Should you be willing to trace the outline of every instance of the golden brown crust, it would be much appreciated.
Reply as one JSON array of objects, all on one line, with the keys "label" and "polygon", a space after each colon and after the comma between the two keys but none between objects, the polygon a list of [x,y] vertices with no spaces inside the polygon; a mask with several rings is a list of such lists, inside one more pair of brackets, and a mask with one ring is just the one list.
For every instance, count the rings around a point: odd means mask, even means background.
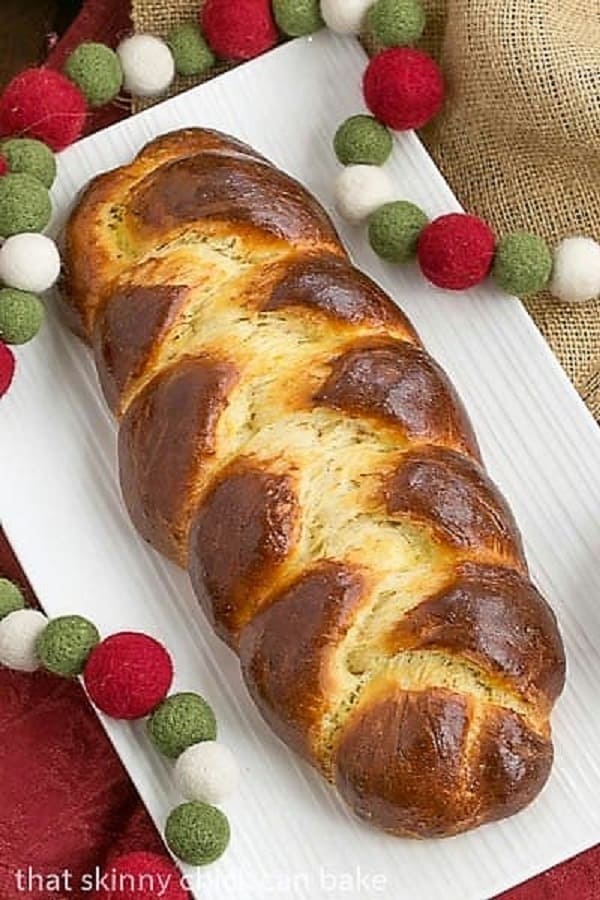
[{"label": "golden brown crust", "polygon": [[464,759],[472,717],[469,698],[438,689],[419,692],[398,691],[393,689],[383,698],[373,700],[358,711],[347,724],[335,754],[336,782],[341,794],[359,815],[394,833],[417,837],[430,837],[446,835],[462,828],[469,815],[469,801],[464,788]]},{"label": "golden brown crust", "polygon": [[240,157],[232,167],[230,157],[219,154],[204,153],[169,163],[146,177],[140,185],[128,209],[126,220],[133,232],[167,230],[200,219],[226,221],[267,231],[285,241],[336,245],[337,238],[330,220],[311,195],[301,186],[279,171],[256,160]]},{"label": "golden brown crust", "polygon": [[475,662],[489,672],[502,678],[517,692],[535,701],[545,700],[549,709],[560,694],[564,686],[565,660],[554,614],[534,586],[518,572],[495,566],[485,566],[469,563],[458,569],[455,582],[437,595],[424,601],[399,621],[386,640],[387,651],[394,654],[402,650],[440,649]]},{"label": "golden brown crust", "polygon": [[368,345],[351,350],[332,362],[331,375],[315,399],[317,403],[341,410],[351,415],[357,415],[399,426],[410,440],[450,446],[479,459],[479,452],[477,442],[464,408],[454,389],[441,369],[426,352],[406,341],[385,346]]},{"label": "golden brown crust", "polygon": [[264,157],[251,147],[238,139],[211,129],[201,128],[186,128],[161,135],[146,144],[137,155],[136,160],[143,162],[148,159],[154,169],[158,164],[180,158],[193,156],[204,152],[222,153],[228,156],[240,155],[267,162]]},{"label": "golden brown crust", "polygon": [[108,404],[115,414],[120,412],[120,400],[133,379],[154,363],[160,341],[172,323],[188,292],[186,287],[170,285],[126,285],[115,292],[107,301],[94,338],[95,357],[101,384]]},{"label": "golden brown crust", "polygon": [[257,614],[244,630],[240,650],[240,658],[246,682],[252,696],[263,715],[275,732],[287,743],[303,755],[314,758],[312,739],[329,704],[329,695],[335,680],[334,647],[347,632],[363,596],[364,578],[361,572],[331,561],[323,561],[276,595],[266,609]]},{"label": "golden brown crust", "polygon": [[119,453],[121,488],[131,517],[141,535],[161,552],[178,562],[186,560],[188,522],[198,489],[199,479],[215,454],[215,433],[219,416],[227,401],[229,391],[237,379],[236,369],[230,362],[198,357],[184,360],[156,377],[130,406],[122,422],[119,434]]},{"label": "golden brown crust", "polygon": [[417,692],[399,691],[392,688],[380,699],[374,698],[358,710],[347,725],[336,752],[336,783],[342,795],[360,816],[395,834],[423,838],[448,836],[515,813],[527,806],[545,784],[551,768],[552,746],[548,740],[533,733],[515,712],[493,707],[487,710],[485,719],[476,722],[472,701],[467,697],[438,688]]},{"label": "golden brown crust", "polygon": [[393,516],[405,514],[429,524],[452,546],[469,550],[489,550],[490,558],[516,568],[525,574],[527,569],[521,538],[510,508],[482,468],[467,457],[448,448],[431,445],[419,448],[406,454],[400,466],[386,482],[384,489],[388,513]]},{"label": "golden brown crust", "polygon": [[486,811],[485,821],[495,821],[512,815],[524,808],[539,794],[549,776],[553,759],[553,748],[549,739],[534,733],[516,713],[501,709],[492,709],[482,722],[478,741],[471,764],[474,794]]},{"label": "golden brown crust", "polygon": [[65,229],[64,307],[72,327],[93,345],[104,394],[120,421],[119,451],[122,491],[132,519],[143,537],[164,554],[188,567],[197,596],[219,635],[238,651],[248,688],[272,728],[325,774],[360,816],[394,833],[417,837],[449,835],[513,813],[535,798],[548,776],[552,758],[549,713],[564,684],[565,660],[555,618],[529,579],[520,536],[509,507],[483,470],[469,418],[444,372],[424,350],[409,320],[376,284],[352,266],[325,212],[305,189],[240,142],[209,130],[188,129],[158,138],[144,148],[130,165],[99,177],[84,192]]},{"label": "golden brown crust", "polygon": [[205,152],[213,154],[263,160],[261,156],[241,142],[208,129],[185,129],[173,133],[162,135],[145,146],[131,164],[98,176],[92,180],[82,193],[66,225],[63,237],[64,261],[61,288],[61,305],[68,324],[79,335],[90,342],[98,308],[106,291],[126,261],[121,251],[113,246],[114,233],[120,227],[128,199],[145,176],[165,164]]},{"label": "golden brown crust", "polygon": [[260,584],[274,578],[279,566],[289,554],[297,538],[299,511],[292,481],[289,476],[277,476],[242,463],[222,475],[201,504],[190,534],[190,576],[197,595],[219,635],[232,645],[236,644],[241,627],[253,617],[259,607]]},{"label": "golden brown crust", "polygon": [[330,254],[302,258],[288,266],[283,277],[262,307],[263,311],[273,311],[295,307],[306,307],[320,311],[333,319],[353,324],[363,324],[393,328],[396,334],[406,340],[419,345],[419,339],[412,325],[405,315],[373,281],[353,267],[347,260]]}]

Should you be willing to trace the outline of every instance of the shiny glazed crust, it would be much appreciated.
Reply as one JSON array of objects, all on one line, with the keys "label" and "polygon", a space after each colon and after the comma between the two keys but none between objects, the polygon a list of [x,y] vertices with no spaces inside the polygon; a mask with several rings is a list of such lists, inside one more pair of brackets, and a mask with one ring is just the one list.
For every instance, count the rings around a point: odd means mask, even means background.
[{"label": "shiny glazed crust", "polygon": [[119,455],[123,496],[139,533],[157,549],[188,569],[201,605],[220,636],[238,653],[249,692],[276,733],[323,772],[359,816],[395,834],[417,837],[450,835],[517,812],[539,794],[553,762],[549,715],[564,683],[565,656],[553,613],[529,579],[518,529],[503,497],[487,477],[467,415],[446,375],[424,350],[411,324],[382,290],[352,266],[325,212],[305,190],[243,144],[212,131],[185,130],[153,140],[129,166],[98,177],[86,190],[66,226],[63,303],[70,325],[93,346],[105,398],[120,422]]}]

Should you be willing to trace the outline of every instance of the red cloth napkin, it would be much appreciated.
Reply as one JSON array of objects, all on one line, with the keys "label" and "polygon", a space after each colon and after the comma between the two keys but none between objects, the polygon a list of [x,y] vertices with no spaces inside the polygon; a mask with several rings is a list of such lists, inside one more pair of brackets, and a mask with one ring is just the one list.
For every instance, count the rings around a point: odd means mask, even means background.
[{"label": "red cloth napkin", "polygon": [[[65,680],[38,672],[31,675],[0,669],[0,900],[57,900],[57,893],[37,889],[38,879],[19,883],[28,890],[19,890],[18,872],[27,878],[28,868],[39,877],[71,870],[74,885],[81,884],[82,876],[104,866],[112,856],[130,850],[147,850],[164,853],[162,841],[78,683]],[[25,589],[29,602],[34,605],[36,600],[4,536],[0,531],[0,574],[17,582]],[[60,894],[72,900],[90,900],[90,891]]]},{"label": "red cloth napkin", "polygon": [[[90,893],[76,890],[65,893],[38,889],[34,880],[29,890],[19,890],[17,874],[20,869],[26,879],[29,866],[39,877],[70,869],[75,886],[83,874],[93,872],[119,853],[131,850],[165,851],[160,838],[78,683],[72,683],[40,673],[26,675],[0,669],[0,900],[88,900]],[[600,900],[600,846],[508,892],[497,900]],[[51,55],[47,63],[59,69],[70,50],[85,40],[98,40],[114,45],[131,29],[127,0],[91,0]],[[32,605],[36,601],[5,538],[0,531],[0,574],[23,584]],[[118,103],[91,114],[87,127],[90,133],[127,115],[127,107]]]}]

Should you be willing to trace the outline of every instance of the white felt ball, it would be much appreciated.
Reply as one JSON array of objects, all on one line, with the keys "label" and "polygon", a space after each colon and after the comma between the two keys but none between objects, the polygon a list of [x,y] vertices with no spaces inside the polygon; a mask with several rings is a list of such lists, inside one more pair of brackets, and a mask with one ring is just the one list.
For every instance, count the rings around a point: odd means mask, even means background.
[{"label": "white felt ball", "polygon": [[594,299],[600,296],[600,244],[591,238],[583,237],[571,237],[563,240],[555,250],[554,257],[553,273],[550,288],[551,293],[562,301],[576,303]]},{"label": "white felt ball", "polygon": [[24,291],[39,293],[46,291],[55,283],[60,273],[60,257],[54,241],[45,235],[37,233],[19,233],[8,238],[0,249],[0,279],[6,286]]},{"label": "white felt ball", "polygon": [[343,218],[352,223],[359,223],[365,219],[383,205],[395,199],[394,187],[387,173],[380,166],[364,165],[347,166],[340,174],[336,180],[334,189],[335,203],[340,214]]},{"label": "white felt ball", "polygon": [[331,30],[341,34],[358,34],[361,30],[368,9],[373,5],[374,0],[321,0],[321,14],[326,24]]},{"label": "white felt ball", "polygon": [[32,609],[19,609],[9,614],[0,621],[0,664],[19,671],[30,672],[34,671],[41,666],[35,650],[37,639],[48,624],[48,620],[40,611]]},{"label": "white felt ball", "polygon": [[117,49],[124,75],[124,86],[132,95],[142,97],[151,97],[162,93],[167,90],[175,75],[175,64],[171,51],[165,42],[154,36],[145,34],[137,34],[122,41]]},{"label": "white felt ball", "polygon": [[218,804],[234,791],[239,781],[239,768],[233,753],[226,746],[214,741],[204,741],[188,747],[178,758],[174,770],[175,783],[179,791],[187,800]]}]

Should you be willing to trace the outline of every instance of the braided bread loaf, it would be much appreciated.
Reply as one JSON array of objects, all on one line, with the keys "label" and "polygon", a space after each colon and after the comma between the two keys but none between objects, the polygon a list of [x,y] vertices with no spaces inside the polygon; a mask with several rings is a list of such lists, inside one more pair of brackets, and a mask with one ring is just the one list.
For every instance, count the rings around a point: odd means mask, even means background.
[{"label": "braided bread loaf", "polygon": [[423,349],[411,324],[380,288],[352,266],[325,212],[305,190],[243,144],[212,131],[187,130],[159,138],[144,149],[132,164],[97,178],[84,193],[66,228],[64,304],[72,326],[93,345],[103,390],[120,423],[119,454],[123,495],[137,529],[155,548],[189,569],[198,598],[219,635],[239,653],[247,686],[266,720],[280,737],[318,767],[359,815],[395,834],[423,837],[453,834],[519,811],[539,793],[552,767],[549,713],[563,686],[565,662],[554,615],[530,581],[518,530],[506,503],[485,474],[467,416],[446,376]]}]

